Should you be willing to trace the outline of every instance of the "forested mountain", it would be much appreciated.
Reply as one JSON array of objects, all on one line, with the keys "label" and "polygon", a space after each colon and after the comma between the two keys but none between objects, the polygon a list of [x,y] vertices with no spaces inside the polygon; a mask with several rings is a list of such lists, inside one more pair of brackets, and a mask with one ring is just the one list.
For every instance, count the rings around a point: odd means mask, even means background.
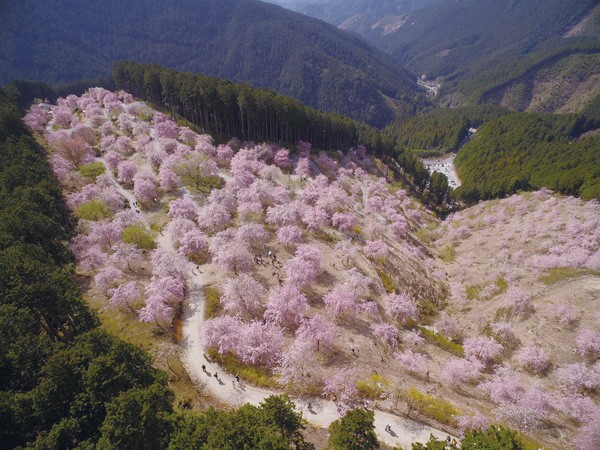
[{"label": "forested mountain", "polygon": [[379,48],[392,55],[393,59],[416,74],[439,79],[442,83],[439,100],[442,105],[454,107],[468,104],[491,103],[515,110],[564,113],[581,111],[590,100],[600,92],[600,64],[597,59],[600,52],[600,6],[596,0],[507,1],[442,0],[386,1],[369,2],[358,0],[272,0],[273,2],[332,23],[341,28],[355,31]]},{"label": "forested mountain", "polygon": [[550,115],[531,113],[513,113],[488,122],[480,127],[474,137],[460,151],[455,159],[457,170],[463,184],[457,191],[458,195],[467,200],[475,200],[502,197],[520,190],[534,190],[544,187],[570,195],[578,195],[585,199],[600,198],[600,135],[596,133],[584,134],[586,130],[599,126],[594,121],[588,122],[583,116],[567,115]]},{"label": "forested mountain", "polygon": [[394,30],[396,24],[402,24],[407,12],[408,13],[440,0],[265,0],[267,1],[327,22],[342,28],[363,34],[378,33],[382,34]]},{"label": "forested mountain", "polygon": [[496,67],[510,59],[539,50],[559,46],[569,40],[583,39],[579,37],[566,38],[562,37],[597,4],[597,0],[531,0],[527,1],[489,0],[460,0],[452,1],[442,0],[410,14],[405,25],[394,32],[378,38],[370,37],[371,41],[376,43],[417,74],[425,74],[431,77],[440,76],[453,77],[469,75],[471,70]]},{"label": "forested mountain", "polygon": [[73,0],[59,0],[50,3],[40,0],[7,0],[0,5],[3,26],[0,32],[0,83],[16,78],[35,79],[51,83],[65,82],[108,75],[112,62],[125,59],[162,64],[175,69],[199,72],[276,90],[280,94],[292,96],[311,106],[343,114],[380,126],[394,117],[394,111],[412,112],[415,99],[419,96],[415,78],[359,38],[314,19],[256,0],[226,0],[218,2],[206,0],[144,0],[136,2],[109,1],[84,3]]}]

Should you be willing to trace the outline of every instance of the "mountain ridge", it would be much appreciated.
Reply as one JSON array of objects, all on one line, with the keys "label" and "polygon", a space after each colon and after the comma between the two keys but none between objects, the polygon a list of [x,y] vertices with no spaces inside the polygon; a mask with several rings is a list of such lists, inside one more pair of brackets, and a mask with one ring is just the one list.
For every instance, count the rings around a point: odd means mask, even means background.
[{"label": "mountain ridge", "polygon": [[377,126],[382,126],[393,118],[397,108],[410,115],[421,95],[414,76],[388,60],[384,54],[374,49],[357,35],[345,32],[315,19],[255,0],[229,0],[217,3],[208,1],[174,0],[164,3],[157,0],[147,0],[126,5],[115,0],[83,6],[72,0],[60,0],[49,6],[39,0],[7,1],[0,8],[8,26],[1,32],[0,62],[6,69],[0,77],[0,82],[7,82],[11,78],[36,79],[52,83],[72,81],[83,78],[95,78],[109,74],[112,61],[134,59],[140,62],[157,63],[180,70],[191,71],[276,90],[279,94],[292,96],[313,107],[350,116]]}]

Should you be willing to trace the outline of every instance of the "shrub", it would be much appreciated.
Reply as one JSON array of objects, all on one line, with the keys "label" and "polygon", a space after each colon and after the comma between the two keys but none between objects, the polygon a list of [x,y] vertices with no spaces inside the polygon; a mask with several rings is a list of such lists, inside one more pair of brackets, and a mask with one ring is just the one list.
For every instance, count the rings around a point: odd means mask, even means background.
[{"label": "shrub", "polygon": [[92,162],[79,167],[79,171],[81,175],[87,178],[95,181],[97,177],[105,172],[106,168],[102,162]]},{"label": "shrub", "polygon": [[123,234],[123,241],[128,244],[133,244],[140,248],[140,249],[149,251],[155,249],[156,245],[153,234],[150,230],[140,225],[130,225],[124,229]]},{"label": "shrub", "polygon": [[416,410],[426,416],[445,424],[455,426],[456,418],[460,413],[460,412],[454,405],[442,399],[440,399],[424,393],[412,386],[410,386],[401,394],[401,398],[407,403],[410,410]]},{"label": "shrub", "polygon": [[438,255],[442,261],[448,264],[449,264],[455,261],[456,257],[456,253],[455,248],[450,244],[448,244],[444,246],[438,251]]},{"label": "shrub", "polygon": [[372,399],[381,399],[386,389],[389,388],[390,383],[388,379],[378,374],[372,374],[369,378],[365,380],[361,380],[356,383],[356,387],[361,397]]},{"label": "shrub", "polygon": [[112,214],[105,202],[95,199],[84,203],[77,208],[74,212],[75,216],[80,219],[88,220],[92,221],[96,221],[111,217]]}]

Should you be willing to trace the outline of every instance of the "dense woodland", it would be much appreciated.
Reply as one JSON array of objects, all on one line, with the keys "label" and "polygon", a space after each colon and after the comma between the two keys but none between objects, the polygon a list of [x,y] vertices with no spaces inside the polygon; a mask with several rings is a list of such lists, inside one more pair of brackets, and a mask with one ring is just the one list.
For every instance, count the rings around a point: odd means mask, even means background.
[{"label": "dense woodland", "polygon": [[272,92],[201,75],[179,72],[154,65],[146,65],[129,62],[122,62],[114,64],[113,77],[117,86],[183,117],[220,141],[226,141],[234,138],[259,142],[267,141],[293,147],[301,140],[311,143],[315,149],[328,150],[348,149],[360,145],[366,146],[368,150],[380,156],[394,156],[411,180],[418,186],[425,187],[430,179],[426,169],[410,151],[399,150],[394,144],[393,139],[374,128],[338,115],[329,114],[304,106],[298,101],[288,97],[278,96]]},{"label": "dense woodland", "polygon": [[450,151],[457,151],[468,135],[468,130],[472,127],[477,128],[483,123],[510,113],[507,110],[489,105],[480,105],[453,109],[440,108],[431,110],[406,120],[399,120],[387,126],[384,132],[394,137],[400,146],[411,149],[414,153],[420,156],[427,156],[441,154]]},{"label": "dense woodland", "polygon": [[457,189],[457,196],[469,201],[489,198],[502,197],[520,190],[532,190],[544,187],[570,195],[578,195],[585,199],[600,198],[600,135],[596,134],[591,136],[581,135],[589,128],[595,128],[599,125],[583,116],[569,115],[548,115],[528,113],[514,113],[491,121],[480,127],[473,139],[461,149],[455,160],[458,173],[464,185]]},{"label": "dense woodland", "polygon": [[164,66],[248,83],[253,86],[273,89],[280,94],[291,96],[313,107],[346,115],[381,127],[394,118],[397,109],[403,114],[412,113],[415,104],[421,101],[415,77],[358,37],[312,18],[255,0],[226,0],[218,2],[203,0],[179,0],[166,3],[158,0],[145,0],[132,3],[112,0],[102,2],[84,3],[72,0],[58,0],[51,3],[41,0],[9,0],[0,4],[0,13],[4,25],[0,31],[0,83],[9,82],[9,77],[40,80],[49,83],[71,82],[84,78],[95,78],[109,74],[114,61],[128,59],[144,62],[158,63]]}]

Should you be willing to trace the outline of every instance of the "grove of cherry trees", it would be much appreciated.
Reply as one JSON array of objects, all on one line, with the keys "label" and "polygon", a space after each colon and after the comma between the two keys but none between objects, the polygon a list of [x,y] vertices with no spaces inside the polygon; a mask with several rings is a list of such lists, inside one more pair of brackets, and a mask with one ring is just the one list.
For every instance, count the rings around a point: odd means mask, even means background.
[{"label": "grove of cherry trees", "polygon": [[104,297],[107,305],[129,312],[133,318],[168,330],[185,306],[191,278],[199,276],[220,293],[218,313],[205,319],[201,332],[207,349],[266,370],[281,387],[295,393],[334,397],[345,409],[369,398],[399,413],[414,413],[408,387],[447,399],[457,411],[439,421],[457,431],[485,427],[490,423],[505,423],[539,439],[579,448],[600,447],[600,276],[600,208],[597,202],[557,196],[546,190],[479,204],[440,220],[409,195],[400,183],[388,181],[386,168],[361,147],[328,153],[315,151],[304,141],[291,151],[269,143],[215,144],[210,136],[197,133],[125,94],[94,88],[80,97],[60,98],[50,112],[33,105],[24,120],[30,129],[43,135],[55,175],[64,188],[68,206],[79,220],[71,245],[79,273],[92,279],[90,294]]}]

